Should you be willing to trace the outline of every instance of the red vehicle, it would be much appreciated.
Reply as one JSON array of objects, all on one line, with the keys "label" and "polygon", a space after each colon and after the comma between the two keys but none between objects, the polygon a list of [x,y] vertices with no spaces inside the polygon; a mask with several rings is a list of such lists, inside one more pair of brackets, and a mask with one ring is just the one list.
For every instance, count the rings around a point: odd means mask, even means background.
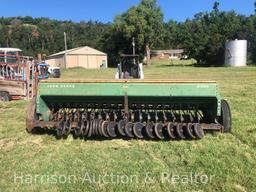
[{"label": "red vehicle", "polygon": [[0,48],[0,101],[7,101],[25,98],[30,98],[35,94],[36,82],[36,78],[37,73],[36,72],[35,61],[30,57],[24,57],[21,50],[16,48]]}]

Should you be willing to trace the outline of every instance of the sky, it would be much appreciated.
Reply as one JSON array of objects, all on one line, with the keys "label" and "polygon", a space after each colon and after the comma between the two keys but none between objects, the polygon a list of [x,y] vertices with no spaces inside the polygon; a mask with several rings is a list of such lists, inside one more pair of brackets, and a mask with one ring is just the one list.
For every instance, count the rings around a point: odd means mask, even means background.
[{"label": "sky", "polygon": [[[94,20],[92,21],[112,22],[115,16],[115,15],[124,13],[129,7],[139,4],[140,0],[43,0],[39,1],[33,0],[0,0],[0,16],[6,17],[15,16],[21,16],[44,17],[60,20],[71,20],[76,22]],[[213,5],[216,0],[157,0],[158,4],[161,8],[164,14],[164,20],[169,21],[170,19],[175,20],[180,22],[184,21],[188,18],[193,18],[194,15],[199,12],[211,11]],[[249,15],[254,13],[254,0],[219,0],[220,4],[220,10],[228,11],[233,10],[240,14]]]}]

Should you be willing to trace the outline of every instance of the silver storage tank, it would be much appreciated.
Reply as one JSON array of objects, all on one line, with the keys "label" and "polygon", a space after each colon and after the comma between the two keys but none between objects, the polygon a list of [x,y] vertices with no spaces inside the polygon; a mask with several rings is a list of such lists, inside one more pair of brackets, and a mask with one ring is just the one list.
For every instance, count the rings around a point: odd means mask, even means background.
[{"label": "silver storage tank", "polygon": [[228,66],[237,67],[246,66],[247,58],[247,40],[233,40],[235,41],[230,41],[226,42],[225,49],[225,65]]}]

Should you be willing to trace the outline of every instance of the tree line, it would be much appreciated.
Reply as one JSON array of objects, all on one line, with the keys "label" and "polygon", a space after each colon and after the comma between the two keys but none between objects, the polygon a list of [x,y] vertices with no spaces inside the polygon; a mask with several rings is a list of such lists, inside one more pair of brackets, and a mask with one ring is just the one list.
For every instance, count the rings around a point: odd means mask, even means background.
[{"label": "tree line", "polygon": [[136,52],[140,54],[142,59],[146,54],[148,58],[150,49],[173,49],[182,48],[189,57],[196,59],[198,63],[205,65],[219,65],[223,63],[224,57],[225,43],[227,40],[244,39],[248,40],[248,59],[251,64],[256,63],[256,13],[249,16],[238,14],[234,11],[219,11],[219,2],[214,3],[212,11],[197,13],[194,17],[183,22],[179,22],[172,20],[164,22],[162,10],[158,5],[156,0],[141,0],[140,4],[129,8],[125,13],[116,16],[113,22],[109,23],[105,23],[94,21],[84,22],[60,21],[47,18],[17,17],[0,17],[0,47],[14,47],[22,49],[26,55],[34,56],[38,53],[42,53],[49,55],[64,50],[63,32],[67,32],[67,40],[68,48],[73,48],[87,45],[108,53],[110,64],[115,64],[120,53],[132,53],[132,45],[131,41],[134,37],[136,44]]}]

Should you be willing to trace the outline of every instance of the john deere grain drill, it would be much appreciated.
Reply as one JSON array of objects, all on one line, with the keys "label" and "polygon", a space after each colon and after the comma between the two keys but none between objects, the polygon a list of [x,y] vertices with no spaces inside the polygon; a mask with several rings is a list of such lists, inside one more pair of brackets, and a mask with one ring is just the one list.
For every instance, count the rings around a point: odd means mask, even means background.
[{"label": "john deere grain drill", "polygon": [[[231,115],[228,103],[220,97],[218,86],[215,81],[195,81],[173,80],[142,80],[143,75],[142,66],[136,60],[136,56],[129,56],[125,55],[118,67],[116,80],[45,80],[39,82],[37,95],[29,106],[27,121],[27,131],[32,132],[35,127],[56,130],[56,134],[59,138],[66,137],[71,134],[77,137],[89,138],[95,136],[99,136],[109,138],[122,137],[143,139],[141,138],[156,139],[199,139],[203,138],[205,131],[213,131],[230,132],[231,128]],[[130,63],[126,60],[133,60]]]}]

